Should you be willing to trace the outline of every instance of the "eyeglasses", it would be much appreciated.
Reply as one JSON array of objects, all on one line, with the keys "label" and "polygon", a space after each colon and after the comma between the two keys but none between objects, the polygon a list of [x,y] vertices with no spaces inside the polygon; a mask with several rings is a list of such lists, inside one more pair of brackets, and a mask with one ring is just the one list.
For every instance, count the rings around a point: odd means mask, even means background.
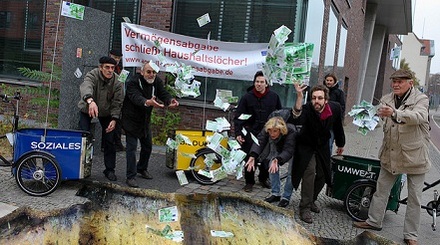
[{"label": "eyeglasses", "polygon": [[153,70],[146,70],[145,73],[150,74],[157,74],[157,72]]},{"label": "eyeglasses", "polygon": [[103,65],[102,68],[108,70],[114,70],[115,68],[115,66],[113,65]]}]

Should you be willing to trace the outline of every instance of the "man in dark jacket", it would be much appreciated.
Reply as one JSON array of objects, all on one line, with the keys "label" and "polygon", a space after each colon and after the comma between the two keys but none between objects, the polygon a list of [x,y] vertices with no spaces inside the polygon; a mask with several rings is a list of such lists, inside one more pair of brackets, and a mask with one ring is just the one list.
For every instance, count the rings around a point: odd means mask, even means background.
[{"label": "man in dark jacket", "polygon": [[[122,109],[122,126],[126,134],[126,150],[127,170],[126,175],[127,179],[126,184],[132,187],[138,187],[135,177],[138,172],[144,179],[153,179],[147,170],[148,164],[152,149],[152,140],[150,124],[151,116],[153,107],[162,108],[166,105],[169,107],[177,107],[180,103],[171,96],[165,88],[162,80],[156,76],[158,71],[154,69],[149,63],[144,63],[140,74],[136,74],[127,84],[127,90]],[[138,138],[141,145],[141,150],[139,160],[136,165],[136,153]],[[157,101],[156,97],[166,104],[164,105]]]},{"label": "man in dark jacket", "polygon": [[[236,110],[234,121],[234,126],[236,139],[241,145],[242,150],[248,154],[253,143],[250,133],[257,136],[263,128],[268,119],[269,115],[274,111],[282,108],[280,98],[276,93],[269,90],[269,86],[262,72],[258,71],[254,77],[254,85],[248,89],[248,92],[240,100]],[[251,192],[254,184],[255,184],[255,169],[248,168],[250,169],[245,169],[245,178],[246,184],[244,188],[245,192]],[[259,180],[262,185],[267,188],[271,188],[268,180],[269,176],[267,170],[260,169]],[[242,114],[252,115],[249,119],[239,119]],[[243,129],[245,129],[247,133],[245,136]],[[246,162],[249,155],[245,159]]]},{"label": "man in dark jacket", "polygon": [[300,213],[300,219],[308,223],[313,223],[311,212],[321,212],[315,203],[320,192],[326,183],[331,185],[331,169],[329,144],[330,134],[330,130],[334,130],[335,139],[337,147],[336,153],[340,156],[343,152],[345,143],[345,136],[341,118],[341,108],[339,104],[328,100],[329,98],[328,89],[322,85],[317,85],[311,89],[311,101],[303,105],[303,92],[307,87],[295,84],[295,88],[297,92],[297,98],[292,112],[295,119],[295,124],[302,125],[297,141],[294,158],[295,160],[292,171],[292,183],[295,189],[297,189],[302,178],[301,190]]}]

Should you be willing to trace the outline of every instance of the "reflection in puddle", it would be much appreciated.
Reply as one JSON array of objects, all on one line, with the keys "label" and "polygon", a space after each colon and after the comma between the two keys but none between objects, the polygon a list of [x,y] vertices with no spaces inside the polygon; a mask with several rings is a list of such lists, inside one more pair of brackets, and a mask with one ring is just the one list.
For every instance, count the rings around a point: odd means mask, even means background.
[{"label": "reflection in puddle", "polygon": [[[373,239],[380,244],[390,244],[388,240],[380,242],[373,233],[365,232],[352,242],[318,238],[311,235],[303,228],[295,222],[292,211],[279,208],[259,200],[254,200],[236,195],[220,193],[207,195],[189,195],[162,193],[153,190],[133,189],[103,184],[89,184],[78,192],[78,195],[86,197],[91,201],[85,204],[73,206],[68,209],[55,211],[48,213],[39,213],[29,210],[20,210],[0,219],[0,244],[180,244],[302,244],[366,244]],[[177,217],[172,213],[163,213],[159,216],[160,209],[177,206]],[[167,222],[159,222],[164,219],[164,215],[171,215],[175,221]],[[181,242],[172,241],[178,239],[183,232],[183,238]]]}]

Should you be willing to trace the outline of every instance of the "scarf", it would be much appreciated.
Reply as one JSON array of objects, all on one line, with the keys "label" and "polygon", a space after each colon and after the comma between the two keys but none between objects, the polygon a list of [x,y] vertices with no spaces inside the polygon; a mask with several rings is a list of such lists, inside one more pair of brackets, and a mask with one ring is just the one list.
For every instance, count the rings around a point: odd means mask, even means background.
[{"label": "scarf", "polygon": [[266,87],[265,92],[263,93],[258,92],[255,88],[255,86],[252,90],[254,94],[257,98],[261,98],[265,96],[269,91],[269,87]]},{"label": "scarf", "polygon": [[325,104],[324,108],[320,115],[320,120],[323,120],[321,121],[328,119],[331,115],[332,117],[332,111],[328,103],[326,104]]},{"label": "scarf", "polygon": [[399,98],[397,95],[394,95],[395,104],[395,108],[397,109],[406,101],[410,94],[412,90],[412,86],[403,96]]}]

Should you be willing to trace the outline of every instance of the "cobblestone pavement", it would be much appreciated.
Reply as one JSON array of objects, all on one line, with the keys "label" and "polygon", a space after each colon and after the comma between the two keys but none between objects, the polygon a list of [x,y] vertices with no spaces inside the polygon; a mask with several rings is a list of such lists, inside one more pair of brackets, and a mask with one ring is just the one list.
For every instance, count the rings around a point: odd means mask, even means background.
[{"label": "cobblestone pavement", "polygon": [[[295,213],[295,218],[298,223],[317,236],[336,239],[346,240],[351,239],[365,230],[353,228],[351,218],[347,215],[342,201],[327,196],[324,188],[318,199],[318,204],[322,209],[321,213],[317,214],[313,213],[314,224],[309,224],[302,222],[299,218],[298,209],[300,198],[300,190],[295,191],[292,196],[288,209],[292,209]],[[350,124],[345,127],[346,139],[347,141],[344,154],[369,158],[377,158],[378,153],[382,140],[382,130],[379,128],[365,136],[356,132],[356,128]],[[222,181],[212,186],[203,186],[194,182],[177,190],[180,193],[198,193],[221,192],[237,192],[258,199],[263,199],[269,195],[271,191],[262,188],[256,183],[253,193],[247,193],[240,189],[244,186],[243,180],[236,180],[231,177],[226,181]],[[406,205],[401,205],[397,213],[387,210],[382,231],[372,231],[374,233],[394,241],[399,244],[403,244],[403,222],[406,209]],[[435,245],[439,244],[440,238],[440,231],[431,231],[432,218],[424,211],[422,211],[422,222],[420,230],[419,244],[428,245]],[[440,153],[434,145],[430,146],[430,154],[433,164],[431,171],[426,177],[426,182],[431,183],[440,178]],[[424,193],[422,203],[426,204],[434,198],[431,190]],[[402,197],[406,196],[406,185],[401,194]],[[436,188],[440,189],[440,185]]]},{"label": "cobblestone pavement", "polygon": [[[17,208],[25,206],[42,210],[66,208],[74,204],[85,203],[87,199],[74,195],[83,181],[66,181],[52,194],[43,198],[30,197],[20,190],[11,174],[10,168],[0,166],[0,217]],[[230,177],[212,185],[203,186],[192,180],[189,174],[190,184],[183,186],[179,186],[173,171],[165,168],[165,150],[160,147],[155,147],[150,164],[163,166],[162,172],[155,173],[156,182],[140,181],[141,188],[150,188],[168,192],[174,192],[187,194],[196,193],[234,192],[260,200],[270,195],[270,190],[263,188],[257,183],[254,187],[254,192],[248,193],[243,191],[244,181]],[[324,189],[318,199],[318,203],[322,210],[320,214],[313,214],[314,224],[307,224],[299,220],[297,213],[300,197],[300,190],[295,191],[287,208],[295,212],[295,220],[316,236],[344,240],[351,239],[365,230],[353,228],[351,219],[346,213],[342,201],[327,196]],[[364,136],[356,132],[356,128],[350,123],[345,127],[347,142],[344,154],[376,159],[382,138],[382,132],[380,127]],[[373,231],[374,233],[394,241],[398,244],[403,244],[403,221],[406,209],[406,205],[401,205],[398,212],[387,211],[384,222],[383,231]],[[431,230],[432,217],[422,210],[422,221],[420,231],[419,244],[426,245],[438,245],[440,240],[440,230],[435,231]],[[440,153],[433,143],[430,148],[430,154],[433,164],[431,171],[426,177],[426,182],[431,183],[440,178]],[[94,167],[89,181],[106,181],[102,174],[99,166],[102,166],[102,154],[97,154],[94,159]],[[122,169],[117,171],[118,175],[118,184],[125,185],[123,175],[125,168],[121,162],[125,164],[125,153],[117,153],[118,163]],[[430,189],[423,194],[423,205],[432,200],[433,193]],[[160,181],[160,174],[172,180],[168,187],[163,187],[163,181]],[[406,196],[406,187],[403,188],[402,196]],[[433,129],[430,134],[438,133]],[[440,113],[433,116],[440,118]]]}]

